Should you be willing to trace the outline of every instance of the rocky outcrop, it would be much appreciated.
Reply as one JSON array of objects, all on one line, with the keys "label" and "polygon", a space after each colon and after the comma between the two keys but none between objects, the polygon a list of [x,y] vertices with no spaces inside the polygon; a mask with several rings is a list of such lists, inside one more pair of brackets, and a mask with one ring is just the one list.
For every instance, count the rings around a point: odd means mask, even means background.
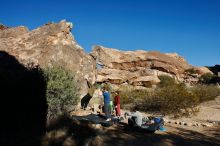
[{"label": "rocky outcrop", "polygon": [[71,70],[75,72],[79,83],[85,95],[87,87],[87,82],[94,83],[95,79],[95,63],[92,57],[88,55],[84,52],[83,48],[78,45],[71,33],[72,24],[65,21],[62,21],[58,23],[50,23],[40,27],[34,30],[30,31],[25,27],[21,26],[13,28],[9,28],[0,30],[0,50],[5,51],[14,56],[24,65],[33,64],[43,66],[51,66],[57,64],[64,66]]},{"label": "rocky outcrop", "polygon": [[[97,73],[97,82],[110,82],[114,84],[120,84],[127,83],[131,85],[149,87],[151,87],[161,81],[158,78],[159,75],[167,75],[172,76],[176,78],[181,81],[185,81],[186,76],[190,76],[186,72],[186,70],[192,69],[197,71],[198,76],[205,73],[210,72],[207,68],[203,67],[204,68],[194,67],[186,62],[187,61],[182,57],[175,53],[171,54],[170,53],[164,54],[159,52],[153,51],[144,51],[140,50],[134,51],[120,51],[115,49],[107,48],[100,46],[95,46],[91,54],[90,55],[95,59],[98,66]],[[190,78],[187,82],[193,81],[194,83],[195,78]]]},{"label": "rocky outcrop", "polygon": [[174,77],[180,81],[190,83],[194,83],[198,82],[198,77],[203,74],[210,72],[208,68],[202,67],[195,67],[187,63],[187,61],[182,57],[175,53],[168,53],[164,54],[156,51],[145,51],[141,50],[133,51],[121,51],[101,46],[95,46],[93,50],[89,55],[85,53],[82,47],[78,45],[71,33],[72,23],[62,21],[58,23],[48,23],[34,30],[30,31],[26,27],[22,26],[10,28],[0,24],[0,50],[6,51],[11,55],[15,56],[22,64],[26,65],[31,64],[43,66],[52,66],[56,64],[64,66],[70,70],[74,71],[78,80],[80,86],[83,91],[82,95],[87,93],[88,83],[92,84],[96,81],[101,83],[105,82],[109,82],[116,85],[131,85],[139,87],[153,87],[160,82],[158,76],[162,75],[166,75]]},{"label": "rocky outcrop", "polygon": [[3,30],[8,28],[8,27],[1,24],[0,25],[0,30]]}]

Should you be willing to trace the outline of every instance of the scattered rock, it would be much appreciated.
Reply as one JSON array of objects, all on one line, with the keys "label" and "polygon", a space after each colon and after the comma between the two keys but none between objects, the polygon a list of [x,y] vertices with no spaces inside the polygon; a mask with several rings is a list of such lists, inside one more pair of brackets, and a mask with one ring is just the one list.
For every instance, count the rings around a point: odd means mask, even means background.
[{"label": "scattered rock", "polygon": [[172,124],[172,123],[176,125],[190,126],[189,127],[191,126],[198,127],[202,126],[205,127],[213,127],[214,125],[214,123],[203,123],[193,122],[195,123],[188,122],[176,121],[174,122],[170,121],[165,122],[168,124]]}]

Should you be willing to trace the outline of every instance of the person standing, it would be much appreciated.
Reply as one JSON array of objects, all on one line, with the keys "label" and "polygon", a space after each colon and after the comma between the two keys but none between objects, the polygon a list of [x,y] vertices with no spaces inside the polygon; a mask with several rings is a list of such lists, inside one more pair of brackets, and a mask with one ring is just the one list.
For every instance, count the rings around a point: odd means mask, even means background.
[{"label": "person standing", "polygon": [[107,92],[107,90],[104,86],[103,90],[104,104],[104,110],[106,117],[107,120],[105,121],[110,121],[111,120],[110,109],[110,94],[108,90]]},{"label": "person standing", "polygon": [[114,104],[116,113],[116,116],[120,117],[121,116],[120,107],[120,98],[119,91],[114,92],[116,93],[114,100]]}]

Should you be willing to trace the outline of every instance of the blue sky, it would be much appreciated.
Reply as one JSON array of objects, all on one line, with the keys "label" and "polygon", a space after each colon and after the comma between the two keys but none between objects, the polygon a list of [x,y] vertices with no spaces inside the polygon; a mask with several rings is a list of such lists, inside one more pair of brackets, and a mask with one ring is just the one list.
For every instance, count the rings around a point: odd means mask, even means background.
[{"label": "blue sky", "polygon": [[200,66],[220,64],[220,0],[58,0],[53,0],[49,1],[43,0],[13,0],[1,0],[0,5],[0,22],[8,26],[17,26],[22,25],[26,26],[30,29],[36,28],[50,21],[57,22],[63,19],[74,23],[74,27],[72,33],[79,44],[84,48],[86,52],[90,52],[93,45],[101,45],[122,50],[133,50],[140,49],[149,51],[150,50],[155,50],[166,53],[170,53],[175,52],[186,58],[189,63],[193,65]]}]

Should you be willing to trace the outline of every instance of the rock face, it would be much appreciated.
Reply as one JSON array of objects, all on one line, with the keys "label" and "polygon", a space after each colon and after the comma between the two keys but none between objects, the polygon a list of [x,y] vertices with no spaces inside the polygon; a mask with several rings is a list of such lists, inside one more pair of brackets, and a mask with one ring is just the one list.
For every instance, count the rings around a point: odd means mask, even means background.
[{"label": "rock face", "polygon": [[96,82],[109,82],[115,84],[128,84],[138,86],[151,87],[159,82],[158,75],[167,75],[172,76],[176,78],[181,81],[185,81],[186,77],[187,79],[192,79],[187,81],[196,80],[187,76],[190,76],[184,72],[189,69],[198,70],[197,73],[202,74],[207,72],[211,72],[207,69],[197,67],[193,67],[193,66],[187,63],[185,59],[177,54],[168,54],[170,53],[165,54],[159,53],[161,52],[149,51],[150,52],[140,50],[134,51],[120,51],[115,49],[107,48],[100,46],[95,46],[91,54],[96,61],[97,65],[97,75]]},{"label": "rock face", "polygon": [[25,27],[21,26],[13,28],[7,28],[5,27],[0,30],[0,50],[5,51],[14,56],[24,65],[32,64],[36,64],[42,66],[50,66],[56,64],[62,65],[75,72],[79,83],[81,88],[82,87],[85,95],[87,86],[87,81],[92,84],[94,83],[95,79],[95,63],[92,57],[88,55],[84,52],[83,48],[78,45],[71,33],[72,24],[65,21],[62,21],[58,23],[53,23],[47,24],[34,30],[30,31]]},{"label": "rock face", "polygon": [[194,67],[186,62],[184,58],[174,53],[172,54],[168,53],[164,54],[156,51],[144,51],[140,50],[134,51],[121,51],[101,46],[95,46],[93,50],[89,55],[85,53],[82,47],[79,46],[71,33],[72,24],[65,21],[62,21],[58,23],[49,23],[34,30],[30,31],[24,26],[9,28],[3,25],[0,25],[0,50],[3,50],[16,57],[18,61],[25,65],[32,64],[43,66],[52,66],[55,64],[62,65],[76,73],[76,77],[83,92],[81,94],[83,97],[88,91],[88,83],[92,84],[95,82],[109,82],[116,85],[126,84],[127,85],[133,85],[139,87],[153,87],[160,82],[158,75],[166,75],[174,77],[180,81],[191,83],[197,83],[199,75],[209,72],[211,73],[206,67]]},{"label": "rock face", "polygon": [[0,30],[3,30],[8,28],[8,27],[1,24],[0,25]]}]

